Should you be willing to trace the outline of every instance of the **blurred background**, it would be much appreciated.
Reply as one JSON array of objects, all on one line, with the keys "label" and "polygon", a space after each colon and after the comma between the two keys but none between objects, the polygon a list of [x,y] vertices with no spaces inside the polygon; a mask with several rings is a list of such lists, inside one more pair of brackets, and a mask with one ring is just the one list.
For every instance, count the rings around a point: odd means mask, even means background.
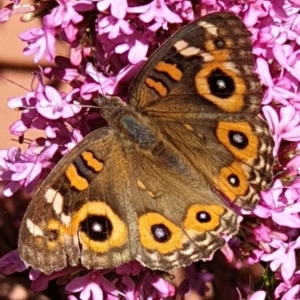
[{"label": "blurred background", "polygon": [[[26,149],[31,140],[37,137],[43,136],[43,132],[32,130],[26,133],[24,142],[20,144],[17,137],[10,134],[9,128],[12,123],[20,119],[21,112],[8,108],[7,101],[10,98],[24,95],[33,88],[33,72],[38,70],[38,65],[33,64],[33,55],[26,57],[22,55],[23,49],[26,45],[18,38],[19,34],[31,28],[40,27],[40,21],[38,19],[25,23],[21,21],[22,14],[14,14],[6,23],[0,24],[0,137],[0,150],[7,149],[13,146],[20,147],[23,152]],[[0,182],[0,257],[17,247],[18,228],[22,217],[29,201],[29,197],[20,191],[11,198],[2,197],[1,192],[5,183]],[[0,300],[42,300],[55,299],[46,295],[37,295],[31,291],[28,276],[27,274],[16,274],[6,277],[0,274]],[[56,54],[67,55],[68,49],[59,41]],[[0,9],[11,3],[6,0],[0,0]],[[29,4],[33,5],[34,1],[26,0],[22,0],[22,5]],[[50,64],[44,60],[40,60],[39,65],[44,67]]]},{"label": "blurred background", "polygon": [[[40,27],[40,20],[36,19],[26,23],[21,21],[22,14],[14,14],[7,22],[0,25],[0,137],[0,149],[6,149],[13,146],[21,147],[24,151],[27,147],[28,141],[25,140],[24,144],[19,144],[18,138],[10,134],[9,127],[12,123],[20,118],[21,112],[16,111],[7,107],[7,99],[11,97],[21,96],[26,94],[28,90],[32,90],[33,82],[32,83],[33,78],[32,73],[38,70],[38,65],[33,63],[33,55],[27,56],[23,56],[22,52],[26,44],[19,39],[19,34],[31,28]],[[58,41],[56,50],[56,54],[67,56],[68,50],[64,43]],[[26,139],[31,139],[43,135],[43,132],[38,132],[31,129],[25,136]],[[31,5],[35,2],[31,0],[22,0],[22,5]],[[0,0],[0,8],[4,7],[11,2],[4,0]],[[38,64],[44,67],[50,64],[43,59]]]}]

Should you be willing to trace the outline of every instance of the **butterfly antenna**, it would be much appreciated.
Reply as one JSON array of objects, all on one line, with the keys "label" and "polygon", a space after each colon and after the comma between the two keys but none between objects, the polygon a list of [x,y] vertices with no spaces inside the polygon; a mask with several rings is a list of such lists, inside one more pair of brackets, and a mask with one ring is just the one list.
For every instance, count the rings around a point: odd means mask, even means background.
[{"label": "butterfly antenna", "polygon": [[[98,63],[96,58],[97,56],[97,44],[96,40],[97,40],[96,36],[97,32],[95,32],[95,37],[94,35],[95,42],[94,40],[93,42],[93,37],[91,37],[92,40],[92,44],[94,42],[94,52],[93,56],[94,66],[97,78],[98,78],[99,86],[98,96],[92,100],[97,104],[97,106],[101,107],[101,106],[106,99],[107,99],[104,95],[104,91],[101,82],[98,70]],[[88,33],[90,33],[89,31]]]},{"label": "butterfly antenna", "polygon": [[0,75],[0,79],[1,78],[15,85],[16,86],[17,86],[29,92],[30,92],[30,90],[19,84],[14,81],[9,79],[5,77]]},{"label": "butterfly antenna", "polygon": [[[82,108],[89,108],[93,109],[98,108],[97,106],[93,105],[86,105],[78,103],[79,104],[73,103],[75,104],[69,104],[69,106],[74,107],[78,107],[78,106]],[[14,108],[16,112],[17,111],[31,110],[35,110],[38,108],[35,106],[20,106],[22,107],[18,107]],[[42,107],[39,108],[53,108],[58,107],[50,104]]]}]

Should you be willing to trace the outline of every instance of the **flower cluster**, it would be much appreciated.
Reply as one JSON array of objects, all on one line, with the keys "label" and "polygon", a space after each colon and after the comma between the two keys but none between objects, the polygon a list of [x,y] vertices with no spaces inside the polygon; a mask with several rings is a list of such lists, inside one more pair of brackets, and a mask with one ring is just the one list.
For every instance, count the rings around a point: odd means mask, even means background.
[{"label": "flower cluster", "polygon": [[[130,81],[154,50],[180,27],[200,16],[217,11],[231,11],[239,15],[252,34],[253,46],[257,69],[264,91],[262,112],[269,125],[275,142],[274,155],[276,162],[274,168],[274,180],[269,190],[261,192],[261,201],[253,212],[245,212],[239,235],[228,242],[222,251],[225,256],[237,269],[244,265],[258,264],[263,267],[262,279],[255,285],[244,285],[237,282],[231,299],[281,299],[285,300],[300,299],[300,265],[296,258],[300,252],[300,181],[299,177],[300,159],[299,149],[300,145],[300,2],[296,0],[250,0],[242,1],[220,0],[144,0],[61,0],[39,1],[31,5],[22,5],[21,0],[12,0],[0,11],[0,23],[8,22],[12,15],[20,13],[22,22],[29,22],[32,18],[41,17],[41,26],[23,32],[19,37],[25,43],[23,55],[32,55],[36,64],[44,57],[51,65],[34,74],[37,87],[22,97],[8,99],[10,108],[24,108],[20,118],[9,127],[12,134],[22,138],[29,128],[45,130],[45,137],[32,142],[23,154],[17,147],[0,151],[0,180],[5,181],[4,195],[10,197],[21,187],[30,193],[36,185],[53,167],[58,158],[72,148],[89,132],[102,124],[97,111],[87,106],[94,104],[91,100],[99,95],[117,95],[126,100],[126,94]],[[175,289],[164,274],[144,269],[136,261],[115,270],[85,272],[82,268],[68,268],[49,276],[30,270],[33,290],[41,291],[46,288],[50,280],[65,277],[70,279],[64,288],[69,300],[80,299],[160,299],[175,296]],[[187,268],[187,279],[177,291],[188,294],[196,288],[201,295],[205,293],[206,283],[216,280],[216,274],[211,274],[208,262],[204,270]],[[0,259],[0,269],[5,275],[23,271],[27,268],[20,261],[17,251],[12,251]],[[56,56],[55,52],[58,37],[70,47],[70,57]],[[44,77],[64,82],[68,90],[60,91],[44,83]],[[25,109],[33,106],[37,109]]]}]

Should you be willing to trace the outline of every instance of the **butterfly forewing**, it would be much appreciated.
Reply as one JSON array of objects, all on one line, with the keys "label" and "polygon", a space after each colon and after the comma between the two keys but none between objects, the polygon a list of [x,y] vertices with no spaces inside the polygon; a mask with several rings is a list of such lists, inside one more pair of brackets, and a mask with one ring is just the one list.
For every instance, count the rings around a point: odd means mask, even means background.
[{"label": "butterfly forewing", "polygon": [[258,114],[262,93],[257,76],[253,71],[254,63],[249,31],[238,17],[231,13],[224,12],[207,15],[184,27],[166,41],[164,45],[153,54],[132,84],[129,93],[130,104],[143,113],[152,116],[166,117],[166,119],[180,122],[180,114],[195,113],[215,114],[220,113],[251,113]]}]

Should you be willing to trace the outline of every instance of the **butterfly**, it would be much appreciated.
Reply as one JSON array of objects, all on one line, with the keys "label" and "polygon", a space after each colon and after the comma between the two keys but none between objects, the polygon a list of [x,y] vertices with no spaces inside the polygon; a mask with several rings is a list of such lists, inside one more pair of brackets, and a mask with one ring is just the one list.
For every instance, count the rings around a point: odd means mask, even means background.
[{"label": "butterfly", "polygon": [[152,55],[133,81],[128,94],[129,104],[125,104],[117,97],[96,99],[102,117],[107,121],[108,126],[97,129],[88,135],[58,163],[34,195],[21,224],[18,246],[21,258],[30,266],[47,274],[71,266],[82,265],[89,269],[112,268],[135,259],[151,269],[169,270],[175,267],[190,265],[193,261],[209,259],[216,250],[224,245],[224,235],[231,236],[237,233],[239,224],[236,208],[252,210],[258,202],[258,191],[266,187],[272,179],[273,141],[268,126],[259,115],[262,92],[258,77],[253,71],[254,65],[250,35],[240,19],[232,13],[223,12],[207,15],[185,26],[172,36]]}]

